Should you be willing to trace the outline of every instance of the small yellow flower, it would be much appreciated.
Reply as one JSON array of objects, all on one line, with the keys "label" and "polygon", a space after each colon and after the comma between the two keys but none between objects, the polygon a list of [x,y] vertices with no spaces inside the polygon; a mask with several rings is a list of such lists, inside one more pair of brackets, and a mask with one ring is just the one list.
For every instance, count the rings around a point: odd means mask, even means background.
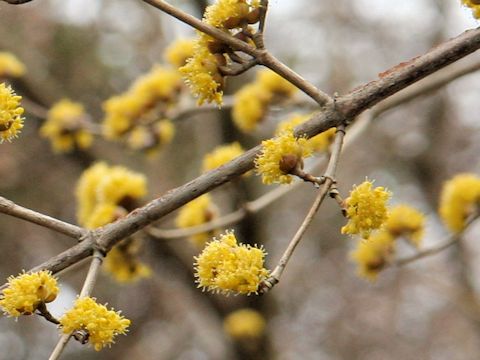
[{"label": "small yellow flower", "polygon": [[60,320],[61,331],[65,334],[70,334],[74,331],[81,330],[87,331],[89,335],[88,340],[94,347],[96,351],[100,351],[103,347],[111,345],[114,341],[114,337],[120,334],[126,334],[127,329],[131,322],[114,310],[110,310],[105,306],[97,303],[94,298],[87,297],[76,300],[74,307],[65,313]]},{"label": "small yellow flower", "polygon": [[181,78],[177,71],[172,70],[156,64],[148,73],[138,78],[132,86],[130,92],[139,98],[141,98],[144,103],[144,107],[148,110],[153,105],[158,102],[162,102],[166,104],[173,104],[176,100],[181,87]]},{"label": "small yellow flower", "polygon": [[10,86],[6,86],[3,82],[0,85],[0,143],[6,140],[10,142],[13,138],[17,137],[23,127],[23,119],[21,115],[24,113],[24,109],[20,105],[21,96],[17,96]]},{"label": "small yellow flower", "polygon": [[462,4],[472,9],[473,16],[478,19],[480,19],[480,3],[477,1],[479,0],[462,0]]},{"label": "small yellow flower", "polygon": [[138,257],[141,247],[141,243],[140,239],[128,239],[112,248],[105,259],[103,269],[115,280],[120,283],[130,283],[135,282],[141,279],[150,277],[152,272],[150,267],[140,261]]},{"label": "small yellow flower", "polygon": [[398,237],[405,236],[411,243],[417,247],[420,245],[424,232],[425,216],[419,211],[407,205],[399,205],[392,208],[389,213],[389,216],[385,224],[385,230],[390,233],[394,237]]},{"label": "small yellow flower", "polygon": [[178,39],[169,45],[165,51],[165,57],[168,62],[176,68],[184,66],[187,60],[194,55],[194,51],[195,39]]},{"label": "small yellow flower", "polygon": [[266,254],[262,248],[253,247],[249,245],[238,244],[233,232],[226,232],[226,233],[208,243],[200,255],[196,258],[195,267],[198,286],[210,291],[226,293],[248,294],[257,292],[259,284],[268,276],[269,272],[264,266],[264,258]]},{"label": "small yellow flower", "polygon": [[[175,221],[177,226],[180,228],[186,228],[203,224],[213,220],[218,216],[218,209],[213,203],[210,194],[204,194],[182,207]],[[202,233],[194,235],[189,239],[196,245],[203,247],[208,239],[215,234],[215,230],[213,233]]]},{"label": "small yellow flower", "polygon": [[10,316],[17,317],[21,315],[29,315],[33,313],[41,303],[48,303],[54,301],[57,296],[59,290],[57,284],[57,280],[53,277],[51,272],[47,271],[42,271],[33,273],[23,273],[16,277],[12,276],[8,278],[8,287],[4,289],[0,299],[0,305],[3,309],[4,313]]},{"label": "small yellow flower", "polygon": [[358,242],[357,247],[350,255],[351,259],[357,263],[358,269],[358,275],[372,281],[377,279],[378,275],[390,261],[395,251],[395,242],[393,237],[388,232],[380,231],[373,234],[369,239],[364,239]]},{"label": "small yellow flower", "polygon": [[384,224],[388,217],[387,202],[392,194],[383,187],[377,187],[372,189],[373,182],[367,180],[358,186],[355,186],[351,192],[349,198],[346,199],[348,223],[340,230],[344,234],[358,234],[364,238],[368,238],[371,231],[379,228]]},{"label": "small yellow flower", "polygon": [[148,125],[141,125],[135,126],[128,136],[127,141],[128,146],[133,150],[145,151],[148,154],[155,154],[165,145],[169,144],[172,140],[175,133],[175,128],[172,122],[168,118]]},{"label": "small yellow flower", "polygon": [[257,81],[264,90],[272,94],[289,97],[293,95],[298,89],[298,88],[282,77],[276,73],[268,69],[258,71],[257,77]]},{"label": "small yellow flower", "polygon": [[83,172],[77,183],[75,194],[77,201],[77,219],[80,225],[84,225],[87,223],[98,202],[97,197],[97,186],[101,179],[108,174],[109,169],[106,163],[100,162],[91,166]]},{"label": "small yellow flower", "polygon": [[263,120],[268,109],[268,105],[272,97],[273,96],[256,83],[248,84],[241,88],[234,96],[234,105],[232,111],[232,117],[235,124],[241,131],[248,133],[253,132]]},{"label": "small yellow flower", "polygon": [[61,152],[65,153],[71,151],[76,147],[83,149],[90,147],[93,141],[93,136],[86,128],[86,114],[84,108],[81,104],[65,99],[54,104],[48,113],[46,121],[39,131],[41,135],[49,139],[55,152]]},{"label": "small yellow flower", "polygon": [[[309,139],[307,143],[312,149],[312,151],[320,152],[328,150],[329,147],[332,143],[335,137],[336,128],[332,128],[315,136]],[[278,126],[276,130],[276,136],[285,131],[293,130],[297,126],[303,123],[312,117],[310,115],[293,115],[286,120],[281,122]]]},{"label": "small yellow flower", "polygon": [[224,329],[226,333],[234,339],[245,340],[257,338],[263,336],[266,326],[266,322],[263,316],[256,310],[246,308],[244,309],[236,310],[228,315],[224,320]]},{"label": "small yellow flower", "polygon": [[203,162],[203,171],[205,172],[216,168],[221,166],[225,164],[244,153],[244,149],[242,147],[237,141],[233,143],[216,147],[213,151],[205,155]]},{"label": "small yellow flower", "polygon": [[267,113],[270,104],[282,101],[292,96],[298,89],[283,78],[272,71],[267,69],[257,72],[256,78],[254,82],[246,85],[239,90],[234,96],[234,103],[232,111],[233,121],[240,130],[247,133],[252,132],[263,120]]},{"label": "small yellow flower", "polygon": [[88,229],[94,229],[109,224],[126,215],[127,215],[127,211],[124,208],[112,203],[98,203],[93,209],[90,215],[84,225]]},{"label": "small yellow flower", "polygon": [[464,229],[465,225],[465,222],[469,215],[476,211],[479,211],[480,203],[480,179],[477,175],[465,173],[456,176],[444,184],[440,198],[439,212],[442,219],[446,226],[453,232],[458,232]]},{"label": "small yellow flower", "polygon": [[105,117],[103,121],[103,133],[106,138],[112,140],[120,140],[136,126],[154,122],[159,116],[159,112],[163,113],[177,102],[181,87],[181,77],[177,71],[165,68],[157,65],[153,67],[151,71],[137,79],[132,85],[129,90],[122,94],[112,97],[103,103],[103,108],[105,112]]},{"label": "small yellow flower", "polygon": [[80,224],[92,228],[105,225],[110,218],[112,221],[122,215],[117,206],[129,211],[133,210],[134,202],[146,194],[146,179],[144,175],[129,170],[121,166],[109,166],[101,162],[92,166],[83,173],[78,182],[76,192],[78,207],[77,217]]},{"label": "small yellow flower", "polygon": [[0,78],[5,77],[22,77],[25,73],[25,68],[24,64],[19,61],[17,57],[12,54],[8,52],[0,52]]},{"label": "small yellow flower", "polygon": [[263,149],[261,154],[255,160],[256,172],[262,176],[262,183],[267,184],[277,183],[286,184],[291,183],[292,179],[290,172],[303,163],[303,159],[311,155],[311,148],[306,145],[308,139],[302,138],[295,138],[292,131],[287,131],[276,137],[262,142]]},{"label": "small yellow flower", "polygon": [[205,101],[210,103],[215,102],[220,106],[223,100],[224,77],[220,74],[218,66],[221,65],[218,61],[223,55],[219,54],[215,55],[210,52],[208,48],[208,38],[203,34],[196,42],[194,48],[194,55],[188,59],[186,65],[180,68],[179,70],[188,86],[189,86],[193,95],[198,98],[197,105],[202,105]]},{"label": "small yellow flower", "polygon": [[135,120],[141,116],[144,106],[143,99],[139,98],[136,94],[132,94],[127,92],[127,93],[112,97],[103,103],[103,109],[105,113],[105,117],[103,121],[103,133],[106,138],[112,140],[118,140],[134,126]]}]

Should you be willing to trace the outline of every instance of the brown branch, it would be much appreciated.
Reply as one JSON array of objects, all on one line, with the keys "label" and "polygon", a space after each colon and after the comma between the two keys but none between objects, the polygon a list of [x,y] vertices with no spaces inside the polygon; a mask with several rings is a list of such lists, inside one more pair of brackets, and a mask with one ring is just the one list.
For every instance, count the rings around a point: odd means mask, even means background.
[{"label": "brown branch", "polygon": [[207,24],[199,19],[184,12],[174,6],[163,0],[142,0],[145,2],[174,17],[200,31],[207,34],[220,41],[226,44],[235,50],[243,52],[253,57],[261,64],[269,68],[281,76],[303,91],[317,102],[321,106],[329,104],[333,101],[331,97],[321,91],[287,66],[282,63],[267,51],[250,45],[247,43],[232,36],[228,33]]},{"label": "brown branch", "polygon": [[[365,130],[376,117],[393,108],[436,90],[458,78],[476,71],[480,69],[480,61],[476,60],[453,65],[439,72],[392,96],[385,101],[377,105],[369,112],[365,114],[364,121],[357,120],[346,136],[346,142],[343,148],[348,148]],[[257,199],[246,203],[244,209],[240,209],[204,224],[184,229],[172,229],[148,228],[148,233],[153,236],[159,239],[174,239],[191,236],[234,224],[242,220],[249,213],[255,213],[287,194],[296,189],[303,183],[297,182],[288,187],[284,186],[280,186],[261,196]],[[189,111],[195,111],[195,109],[189,109]],[[212,110],[217,108],[212,106]],[[231,98],[228,99],[230,104]],[[315,171],[313,169],[308,172]]]},{"label": "brown branch", "polygon": [[2,197],[0,197],[0,212],[14,217],[22,219],[53,230],[79,240],[83,236],[88,232],[85,229],[62,221],[52,217],[48,216],[18,205],[13,202]]},{"label": "brown branch", "polygon": [[[296,134],[311,137],[332,127],[338,126],[344,122],[346,116],[351,119],[380,101],[385,99],[416,81],[443,68],[449,64],[477,50],[480,46],[480,29],[466,31],[457,37],[446,42],[423,55],[417,57],[403,65],[396,66],[385,73],[382,77],[359,88],[346,95],[338,97],[335,103],[325,107],[321,113],[314,115],[312,119],[296,128]],[[48,269],[54,272],[61,270],[90,255],[94,246],[99,246],[107,251],[122,239],[134,233],[203,194],[212,190],[252,169],[254,160],[261,150],[260,144],[221,167],[208,172],[152,201],[143,207],[134,211],[127,216],[92,233],[86,240],[40,265],[35,269]]]}]

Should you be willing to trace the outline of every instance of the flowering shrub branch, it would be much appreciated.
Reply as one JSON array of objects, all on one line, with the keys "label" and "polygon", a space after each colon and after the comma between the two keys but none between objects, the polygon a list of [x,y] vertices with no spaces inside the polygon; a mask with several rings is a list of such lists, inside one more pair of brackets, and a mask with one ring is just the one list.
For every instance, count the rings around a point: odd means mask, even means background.
[{"label": "flowering shrub branch", "polygon": [[[227,232],[209,243],[196,259],[196,275],[199,286],[216,292],[248,294],[265,293],[279,282],[289,260],[326,197],[334,198],[350,222],[341,231],[366,238],[351,256],[359,262],[361,274],[373,279],[385,266],[401,266],[442,251],[458,241],[462,232],[478,217],[478,213],[470,214],[472,207],[479,205],[480,181],[473,175],[466,175],[468,183],[476,183],[475,192],[451,185],[441,207],[442,217],[455,233],[445,242],[435,247],[417,252],[413,257],[394,260],[394,239],[405,237],[416,247],[423,232],[424,216],[414,209],[403,207],[390,220],[386,203],[391,194],[382,187],[372,188],[372,182],[367,181],[353,190],[349,198],[344,200],[336,187],[336,170],[343,147],[346,128],[362,113],[379,103],[365,118],[367,124],[383,112],[478,68],[476,64],[457,69],[395,96],[400,91],[480,48],[480,28],[468,31],[421,55],[381,73],[378,79],[363,85],[344,95],[332,97],[318,89],[272,55],[265,47],[263,35],[269,1],[242,1],[232,4],[232,9],[222,8],[220,1],[210,7],[202,21],[161,0],[142,0],[202,32],[193,50],[198,54],[183,60],[181,70],[158,68],[153,71],[171,79],[166,87],[154,77],[144,77],[124,94],[104,103],[110,120],[103,130],[117,140],[127,134],[135,146],[150,149],[173,136],[173,127],[168,120],[145,116],[142,124],[135,124],[125,113],[125,104],[137,115],[153,115],[148,112],[160,103],[158,110],[162,115],[167,115],[172,104],[176,104],[180,88],[180,72],[184,75],[199,97],[199,102],[222,102],[224,77],[238,75],[257,65],[263,65],[275,73],[260,73],[258,81],[261,86],[247,88],[245,94],[256,88],[255,96],[268,92],[268,96],[261,100],[257,114],[260,119],[276,95],[290,95],[298,88],[315,100],[318,112],[295,128],[291,125],[271,139],[237,156],[242,150],[239,145],[233,159],[224,163],[224,153],[212,160],[215,165],[205,165],[206,172],[195,179],[138,208],[137,200],[145,194],[145,178],[117,167],[113,170],[100,163],[93,166],[95,174],[83,183],[86,195],[80,201],[86,210],[79,217],[82,228],[25,208],[0,197],[0,212],[40,225],[79,240],[77,244],[1,287],[3,306],[12,316],[27,315],[36,312],[52,323],[58,324],[64,334],[50,356],[51,360],[58,359],[71,336],[83,343],[89,342],[97,351],[112,343],[114,336],[126,333],[130,321],[90,297],[104,257],[121,241],[145,229],[155,236],[164,238],[197,235],[241,220],[249,214],[260,210],[290,190],[281,190],[269,193],[226,216],[218,218],[206,195],[193,208],[202,212],[202,224],[189,229],[178,231],[149,228],[154,222],[204,194],[247,173],[255,166],[264,183],[290,183],[296,176],[319,187],[316,199],[272,272],[264,268],[264,248],[237,242],[233,232]],[[90,132],[100,132],[100,128],[90,123],[81,106],[65,100],[60,107],[45,114],[52,117],[44,126],[43,135],[56,140],[56,149],[84,147],[92,141],[91,134],[83,131],[90,126]],[[51,315],[45,305],[56,298],[55,281],[51,275],[94,255],[82,289],[74,306],[59,321]],[[330,129],[336,131],[329,161],[323,176],[317,178],[303,170],[303,160],[314,152],[308,140]],[[23,126],[20,99],[11,88],[1,83],[4,105],[2,139],[10,141]],[[123,254],[136,249],[131,238],[124,242]],[[180,226],[195,225],[188,211]],[[45,109],[27,103],[32,113],[41,114]],[[186,109],[175,114],[180,119],[191,113]],[[30,0],[3,0],[12,4],[21,4]],[[11,294],[27,301],[19,305]],[[476,2],[467,2],[477,14]],[[263,332],[261,321],[257,320],[258,333]],[[251,29],[252,24],[259,25],[256,33]],[[324,148],[330,144],[328,136]],[[114,170],[115,176],[106,174]],[[39,286],[34,279],[42,281]]]}]

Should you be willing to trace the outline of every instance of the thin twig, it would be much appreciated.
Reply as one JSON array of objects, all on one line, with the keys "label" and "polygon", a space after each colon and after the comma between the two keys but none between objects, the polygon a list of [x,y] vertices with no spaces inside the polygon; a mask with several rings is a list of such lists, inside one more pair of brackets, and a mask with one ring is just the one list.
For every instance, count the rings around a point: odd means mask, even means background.
[{"label": "thin twig", "polygon": [[[99,273],[100,267],[103,261],[104,255],[100,251],[96,250],[93,255],[93,257],[85,280],[82,289],[78,298],[82,298],[90,296],[94,286]],[[61,336],[61,337],[49,358],[49,360],[57,360],[61,355],[72,335],[73,334],[65,334]]]},{"label": "thin twig", "polygon": [[439,244],[423,250],[411,256],[395,260],[389,266],[400,267],[409,264],[423,258],[432,256],[439,253],[455,244],[461,240],[463,234],[468,228],[472,224],[479,219],[480,215],[478,212],[468,218],[462,231],[455,233],[450,234],[446,239]]},{"label": "thin twig", "polygon": [[85,229],[62,221],[57,219],[18,205],[11,201],[0,196],[0,212],[11,216],[25,220],[69,236],[78,240],[82,238],[87,232]]},{"label": "thin twig", "polygon": [[43,317],[48,321],[57,325],[61,323],[48,311],[48,310],[45,303],[43,302],[42,302],[38,305],[37,310],[38,311],[37,313],[38,315]]},{"label": "thin twig", "polygon": [[298,245],[321,205],[329,192],[332,185],[335,184],[335,178],[336,170],[343,145],[343,141],[345,133],[345,127],[341,125],[337,127],[337,131],[332,149],[332,154],[329,160],[327,168],[324,175],[325,181],[320,190],[315,200],[302,223],[287,247],[277,265],[268,278],[261,284],[260,284],[258,292],[262,294],[268,292],[273,286],[279,282],[284,270],[296,247]]}]

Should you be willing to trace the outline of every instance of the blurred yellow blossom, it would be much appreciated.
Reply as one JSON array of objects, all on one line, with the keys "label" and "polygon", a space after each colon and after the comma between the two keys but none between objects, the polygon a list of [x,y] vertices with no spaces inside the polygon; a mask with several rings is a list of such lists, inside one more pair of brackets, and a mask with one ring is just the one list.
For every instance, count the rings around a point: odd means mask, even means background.
[{"label": "blurred yellow blossom", "polygon": [[26,71],[25,67],[23,63],[19,61],[17,57],[11,53],[7,52],[0,52],[0,78],[11,77],[20,77],[24,75]]},{"label": "blurred yellow blossom", "polygon": [[226,333],[234,339],[244,340],[262,337],[261,336],[265,333],[266,323],[265,318],[257,311],[253,309],[243,308],[235,311],[229,314],[224,320],[224,329]]},{"label": "blurred yellow blossom", "polygon": [[207,154],[205,156],[203,160],[203,171],[205,172],[214,169],[223,165],[244,153],[244,149],[242,147],[237,141],[233,143],[224,145],[216,147],[214,150]]},{"label": "blurred yellow blossom", "polygon": [[168,62],[176,68],[184,66],[187,60],[194,55],[194,51],[195,39],[185,39],[181,38],[176,40],[168,46],[165,52],[165,57]]},{"label": "blurred yellow blossom", "polygon": [[90,147],[93,141],[93,136],[87,128],[86,114],[84,108],[80,103],[76,103],[65,99],[54,104],[48,113],[46,121],[40,129],[40,134],[50,140],[54,151],[59,152],[70,152],[76,148],[83,149]]},{"label": "blurred yellow blossom", "polygon": [[244,86],[234,95],[234,103],[232,111],[233,120],[236,126],[244,132],[248,133],[256,129],[259,123],[264,119],[271,104],[285,100],[292,96],[298,89],[286,80],[269,69],[258,71],[255,81]]},{"label": "blurred yellow blossom", "polygon": [[139,260],[138,256],[139,256],[142,243],[141,239],[134,239],[130,238],[123,241],[119,244],[113,247],[106,256],[103,269],[113,278],[120,283],[131,283],[141,279],[150,277],[152,272],[150,267]]},{"label": "blurred yellow blossom", "polygon": [[[179,228],[186,228],[203,224],[213,220],[218,216],[218,210],[212,201],[210,194],[205,194],[193,200],[181,208],[178,215],[175,220],[176,224]],[[195,245],[204,246],[207,240],[215,234],[215,232],[202,233],[191,236],[190,239]]]},{"label": "blurred yellow blossom", "polygon": [[480,2],[477,1],[479,0],[461,0],[463,5],[464,5],[472,9],[472,13],[475,18],[480,19]]},{"label": "blurred yellow blossom", "polygon": [[352,259],[357,263],[359,276],[363,277],[369,280],[375,280],[380,272],[386,266],[393,256],[395,251],[395,241],[391,234],[385,231],[378,231],[367,239],[362,239],[357,243],[357,247],[350,255]]},{"label": "blurred yellow blossom", "polygon": [[390,233],[394,237],[404,237],[417,247],[420,245],[424,234],[425,221],[425,217],[419,210],[407,205],[399,205],[390,209],[388,218],[385,224],[385,230]]},{"label": "blurred yellow blossom", "polygon": [[464,229],[465,225],[465,222],[470,214],[479,211],[480,203],[480,179],[476,174],[463,173],[456,176],[444,184],[440,198],[439,212],[442,219],[446,226],[453,232],[458,232]]}]

